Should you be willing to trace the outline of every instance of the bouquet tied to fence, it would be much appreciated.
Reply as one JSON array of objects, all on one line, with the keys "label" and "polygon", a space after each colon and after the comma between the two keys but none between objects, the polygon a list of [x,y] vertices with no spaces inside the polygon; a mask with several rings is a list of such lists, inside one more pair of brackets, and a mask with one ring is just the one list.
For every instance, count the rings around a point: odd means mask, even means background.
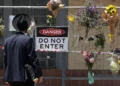
[{"label": "bouquet tied to fence", "polygon": [[101,19],[101,14],[100,10],[97,9],[95,5],[93,5],[91,0],[86,0],[85,8],[84,8],[81,13],[81,10],[78,11],[76,17],[77,15],[77,19],[76,19],[78,23],[79,23],[86,28],[85,37],[89,36],[88,35],[88,33],[91,27],[92,28],[97,27],[99,19]]},{"label": "bouquet tied to fence", "polygon": [[62,4],[61,0],[51,0],[46,4],[48,5],[46,5],[49,10],[52,11],[53,14],[55,18],[56,18],[58,14],[59,8],[61,8],[65,5],[63,4]]},{"label": "bouquet tied to fence", "polygon": [[0,36],[3,36],[4,30],[5,25],[4,27],[3,22],[2,18],[1,17],[0,20]]},{"label": "bouquet tied to fence", "polygon": [[113,44],[115,40],[114,36],[115,37],[114,35],[118,24],[119,18],[116,6],[112,5],[108,5],[104,11],[102,15],[102,17],[104,20],[105,21],[108,23],[108,27],[110,32],[108,35],[109,36],[109,40],[111,43],[112,44]]},{"label": "bouquet tied to fence", "polygon": [[82,51],[82,54],[84,58],[86,65],[88,68],[88,81],[89,79],[88,83],[90,84],[93,84],[94,82],[94,74],[92,70],[92,68],[94,64],[95,58],[93,53],[92,52],[88,52],[84,51],[83,53]]}]

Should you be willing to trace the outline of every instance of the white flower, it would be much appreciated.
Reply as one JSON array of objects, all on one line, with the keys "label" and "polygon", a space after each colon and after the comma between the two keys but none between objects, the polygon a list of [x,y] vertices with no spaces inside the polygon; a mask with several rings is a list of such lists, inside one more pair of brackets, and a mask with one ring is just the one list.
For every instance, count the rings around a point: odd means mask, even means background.
[{"label": "white flower", "polygon": [[117,68],[117,64],[113,61],[111,61],[110,66],[116,68]]},{"label": "white flower", "polygon": [[114,62],[116,61],[111,61],[110,63],[110,67],[111,71],[117,73],[119,71],[119,67],[118,67],[117,63]]},{"label": "white flower", "polygon": [[60,0],[53,0],[56,2],[60,2]]}]

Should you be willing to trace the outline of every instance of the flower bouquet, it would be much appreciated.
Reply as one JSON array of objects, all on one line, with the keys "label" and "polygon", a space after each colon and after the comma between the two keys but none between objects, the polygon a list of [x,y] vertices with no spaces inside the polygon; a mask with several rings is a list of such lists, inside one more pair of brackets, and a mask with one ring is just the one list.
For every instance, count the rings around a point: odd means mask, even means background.
[{"label": "flower bouquet", "polygon": [[118,66],[119,62],[118,64],[113,57],[111,57],[107,60],[110,62],[109,66],[111,71],[113,74],[117,74],[119,71],[119,64]]},{"label": "flower bouquet", "polygon": [[33,37],[34,32],[35,28],[34,25],[35,27],[35,23],[34,18],[31,18],[31,22],[30,26],[27,31],[27,32],[31,38],[32,37]]},{"label": "flower bouquet", "polygon": [[103,33],[95,35],[96,39],[95,44],[96,49],[98,47],[102,47],[100,48],[103,49],[105,45],[105,37]]},{"label": "flower bouquet", "polygon": [[86,0],[86,4],[85,7],[82,12],[80,11],[78,11],[76,17],[77,15],[77,19],[78,23],[79,23],[86,28],[85,37],[89,36],[88,35],[88,33],[91,27],[92,28],[97,27],[98,23],[98,21],[101,17],[101,13],[100,12],[96,7],[97,6],[93,5],[91,0]]},{"label": "flower bouquet", "polygon": [[51,0],[46,4],[48,5],[46,5],[49,10],[52,11],[53,14],[55,18],[56,18],[60,7],[61,8],[65,5],[63,4],[62,4],[61,0]]},{"label": "flower bouquet", "polygon": [[92,52],[88,52],[84,51],[83,53],[82,51],[82,54],[86,63],[86,64],[88,68],[88,81],[89,79],[88,83],[90,84],[93,84],[94,82],[94,73],[92,72],[92,68],[94,64],[95,58],[93,53]]},{"label": "flower bouquet", "polygon": [[117,57],[117,62],[120,66],[120,48],[117,48],[112,50],[113,54],[117,56],[118,58]]},{"label": "flower bouquet", "polygon": [[115,40],[114,36],[115,32],[116,29],[118,24],[119,18],[117,11],[116,6],[112,5],[108,5],[110,6],[107,6],[102,15],[102,17],[104,20],[105,21],[108,23],[108,27],[110,31],[110,35],[109,33],[108,35],[110,39],[108,40],[112,43],[110,44],[113,44]]},{"label": "flower bouquet", "polygon": [[105,43],[105,37],[103,33],[101,33],[96,35],[95,35],[88,38],[88,41],[92,41],[95,40],[95,49],[99,47],[102,49],[104,49]]},{"label": "flower bouquet", "polygon": [[[76,17],[75,15],[69,14],[67,17],[70,29],[71,28],[72,29],[70,34],[72,34],[70,35],[74,37],[75,31],[75,27]],[[74,46],[74,38],[72,40],[72,46]]]},{"label": "flower bouquet", "polygon": [[76,21],[76,17],[73,15],[68,15],[68,20],[73,23]]},{"label": "flower bouquet", "polygon": [[0,36],[3,36],[4,30],[4,25],[2,24],[3,22],[2,18],[0,18]]},{"label": "flower bouquet", "polygon": [[46,18],[46,22],[48,26],[54,26],[56,22],[56,21],[55,17],[54,19],[52,15],[47,15]]}]

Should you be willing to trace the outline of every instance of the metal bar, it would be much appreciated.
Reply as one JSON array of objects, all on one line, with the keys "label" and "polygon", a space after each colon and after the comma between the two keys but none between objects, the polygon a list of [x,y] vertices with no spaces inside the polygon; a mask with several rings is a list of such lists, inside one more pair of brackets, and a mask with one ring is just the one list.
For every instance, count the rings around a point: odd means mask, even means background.
[{"label": "metal bar", "polygon": [[[106,76],[108,77],[104,76],[106,77],[102,76],[98,77],[97,76],[93,78],[96,80],[120,80],[120,76]],[[88,77],[68,77],[63,80],[88,80]],[[62,79],[62,77],[44,77],[44,79]],[[3,79],[3,77],[0,77],[0,79]]]},{"label": "metal bar", "polygon": [[44,77],[44,79],[63,79],[60,77]]},{"label": "metal bar", "polygon": [[[95,80],[120,80],[120,77],[118,75],[117,77],[113,76],[111,77],[94,77]],[[69,77],[65,79],[68,80],[88,80],[88,77],[77,77],[79,78],[75,77]]]},{"label": "metal bar", "polygon": [[[44,79],[62,79],[62,77],[51,77],[53,76],[48,77],[44,76]],[[1,76],[0,79],[1,79],[5,78]]]},{"label": "metal bar", "polygon": [[[36,9],[44,9],[48,7],[45,6],[0,6],[0,8],[23,8]],[[72,9],[81,8],[85,8],[87,6],[67,6],[63,7],[64,10],[64,8],[69,9],[68,8]],[[97,8],[106,8],[106,6],[97,6]],[[117,6],[117,8],[120,8],[120,6]]]},{"label": "metal bar", "polygon": [[[120,56],[116,54],[115,54],[112,52],[91,52],[97,54],[97,53],[104,54],[109,54],[117,56]],[[53,51],[55,50],[49,52],[63,52],[76,53],[81,53],[81,49],[80,51]],[[46,52],[44,51],[38,51],[41,52]],[[0,49],[3,50],[4,50],[4,48]],[[35,50],[35,51],[39,52],[36,50]],[[45,51],[48,52],[50,51]]]},{"label": "metal bar", "polygon": [[[12,33],[12,32],[9,31],[9,24],[8,19],[9,21],[9,15],[13,14],[12,13],[12,9],[4,9],[3,11],[4,23],[5,27],[4,34],[4,39],[5,39],[13,34]],[[4,5],[7,6],[5,5],[10,5],[11,7],[12,3],[12,0],[4,0]]]}]

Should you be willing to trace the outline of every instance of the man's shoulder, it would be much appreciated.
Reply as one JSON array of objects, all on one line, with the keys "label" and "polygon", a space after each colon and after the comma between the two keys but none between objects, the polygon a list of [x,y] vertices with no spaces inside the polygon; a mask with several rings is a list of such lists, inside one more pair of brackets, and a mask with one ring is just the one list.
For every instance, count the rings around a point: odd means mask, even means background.
[{"label": "man's shoulder", "polygon": [[26,35],[21,35],[21,37],[19,38],[26,39],[30,39],[32,38]]},{"label": "man's shoulder", "polygon": [[[26,40],[30,40],[32,38],[26,35],[13,35],[5,39],[5,42],[9,41],[14,39],[17,40],[22,40],[20,41],[24,40],[22,41]],[[15,38],[16,38],[17,39],[15,39]]]},{"label": "man's shoulder", "polygon": [[4,41],[6,42],[13,38],[14,35],[10,36],[6,38],[5,39]]}]

